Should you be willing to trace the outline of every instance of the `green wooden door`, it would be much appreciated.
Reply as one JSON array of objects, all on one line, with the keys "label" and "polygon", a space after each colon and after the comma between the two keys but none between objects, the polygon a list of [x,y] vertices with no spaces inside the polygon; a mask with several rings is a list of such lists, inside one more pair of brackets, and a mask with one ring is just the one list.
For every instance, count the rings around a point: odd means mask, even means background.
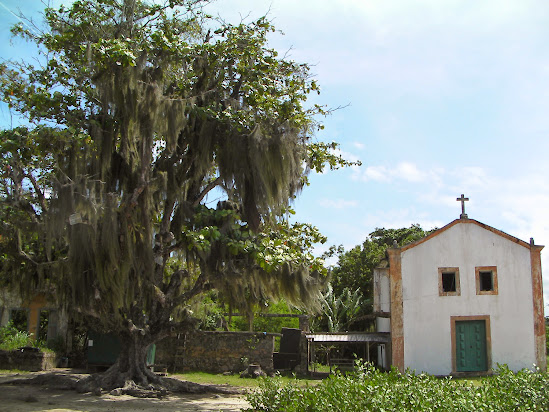
[{"label": "green wooden door", "polygon": [[456,349],[456,372],[468,372],[485,371],[488,369],[487,364],[486,339],[486,328],[484,320],[476,320],[472,321],[456,321],[455,325]]}]

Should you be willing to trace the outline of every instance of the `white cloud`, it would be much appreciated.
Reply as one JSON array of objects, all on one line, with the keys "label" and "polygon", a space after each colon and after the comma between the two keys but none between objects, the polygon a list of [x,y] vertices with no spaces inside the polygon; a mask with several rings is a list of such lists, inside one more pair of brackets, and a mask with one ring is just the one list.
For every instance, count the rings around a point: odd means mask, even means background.
[{"label": "white cloud", "polygon": [[392,178],[391,173],[383,166],[368,166],[362,174],[360,174],[360,169],[358,172],[357,177],[365,181],[391,182]]},{"label": "white cloud", "polygon": [[[465,203],[466,211],[470,218],[476,219],[502,230],[523,240],[527,240],[532,236],[549,243],[549,214],[547,210],[549,203],[549,182],[545,178],[549,173],[549,166],[509,177],[492,175],[483,167],[457,167],[447,170],[438,167],[422,168],[413,162],[401,162],[391,169],[384,165],[372,165],[361,171],[355,178],[366,183],[371,182],[383,183],[387,192],[395,193],[402,190],[410,200],[407,208],[397,213],[393,211],[389,214],[400,219],[391,219],[397,223],[414,222],[423,215],[418,215],[415,209],[427,210],[425,218],[434,213],[438,214],[445,209],[459,211],[460,206],[456,199],[463,193],[470,200]],[[381,215],[374,210],[368,219],[384,221],[385,212]],[[455,212],[451,215],[456,217],[460,214]],[[403,217],[404,210],[409,210]]]},{"label": "white cloud", "polygon": [[452,173],[458,181],[460,186],[470,188],[476,188],[478,187],[483,188],[488,187],[493,185],[493,184],[488,177],[485,170],[480,167],[459,167],[454,169]]},{"label": "white cloud", "polygon": [[[547,210],[549,203],[549,182],[546,178],[549,173],[549,166],[537,165],[535,170],[504,176],[490,175],[488,171],[480,167],[457,167],[448,171],[435,173],[440,179],[440,185],[434,187],[425,180],[417,180],[413,189],[409,190],[414,194],[405,208],[378,211],[373,211],[360,223],[370,227],[405,227],[412,223],[420,223],[424,228],[441,227],[459,216],[460,206],[456,199],[462,193],[470,199],[466,204],[466,212],[470,218],[483,222],[527,242],[532,236],[537,244],[549,244],[549,214]],[[545,273],[544,280],[545,299],[549,304],[549,253],[546,249],[542,254],[542,269]],[[431,218],[433,215],[440,214],[443,209],[455,210],[446,222]],[[421,170],[417,166],[410,168],[412,175],[429,176],[430,172]],[[394,180],[388,182],[389,190],[399,182]],[[382,167],[377,167],[389,175],[396,176]],[[405,166],[399,170],[408,170]],[[417,210],[426,210],[419,214]]]},{"label": "white cloud", "polygon": [[395,177],[411,182],[415,182],[415,183],[423,181],[426,177],[426,173],[420,171],[414,163],[404,162],[397,165],[395,172]]},{"label": "white cloud", "polygon": [[[312,68],[323,88],[319,103],[352,104],[350,111],[339,111],[326,121],[327,131],[353,151],[370,156],[363,167],[353,167],[348,173],[354,180],[337,186],[330,208],[354,207],[341,200],[350,192],[363,207],[360,216],[349,213],[330,219],[322,218],[334,235],[334,243],[360,242],[374,227],[403,227],[416,222],[426,228],[443,225],[460,216],[460,204],[455,200],[462,193],[470,199],[465,208],[469,216],[527,241],[532,235],[538,243],[549,243],[549,166],[544,166],[549,148],[549,76],[549,47],[547,43],[549,11],[545,0],[484,0],[480,2],[465,2],[461,0],[348,0],[341,2],[322,0],[236,0],[213,3],[212,7],[222,7],[231,12],[256,10],[255,18],[270,9],[275,25],[287,33],[284,37],[275,37],[273,46],[286,51],[293,45],[292,58],[317,65]],[[541,254],[546,271],[546,300],[549,295],[549,248]],[[359,186],[361,190],[354,193],[348,188]],[[323,187],[318,198],[327,197]]]}]

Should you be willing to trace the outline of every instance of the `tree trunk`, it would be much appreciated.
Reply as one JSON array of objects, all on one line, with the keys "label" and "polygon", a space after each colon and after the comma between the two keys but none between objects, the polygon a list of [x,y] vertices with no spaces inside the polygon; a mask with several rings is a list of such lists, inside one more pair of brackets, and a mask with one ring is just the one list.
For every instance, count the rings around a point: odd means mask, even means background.
[{"label": "tree trunk", "polygon": [[139,334],[133,334],[120,336],[121,351],[117,360],[106,372],[92,375],[78,384],[77,389],[82,392],[95,392],[119,390],[119,394],[126,393],[136,395],[131,392],[147,391],[156,391],[160,388],[154,386],[161,384],[161,378],[155,375],[146,365],[146,357],[148,348],[152,342],[149,336],[143,336]]},{"label": "tree trunk", "polygon": [[117,369],[117,373],[125,378],[125,380],[131,380],[142,387],[152,383],[156,383],[159,381],[156,375],[147,368],[146,359],[148,349],[152,342],[139,334],[132,334],[130,337],[121,339],[121,351],[117,361],[110,369]]},{"label": "tree trunk", "polygon": [[150,335],[144,336],[138,333],[126,334],[119,336],[121,343],[121,352],[116,362],[106,372],[91,375],[87,378],[77,381],[75,389],[79,392],[90,392],[99,395],[106,391],[113,395],[127,394],[132,396],[144,398],[155,398],[165,396],[170,392],[193,393],[210,393],[242,394],[241,390],[223,387],[216,385],[205,385],[157,376],[146,367],[146,356],[148,347],[153,341]]}]

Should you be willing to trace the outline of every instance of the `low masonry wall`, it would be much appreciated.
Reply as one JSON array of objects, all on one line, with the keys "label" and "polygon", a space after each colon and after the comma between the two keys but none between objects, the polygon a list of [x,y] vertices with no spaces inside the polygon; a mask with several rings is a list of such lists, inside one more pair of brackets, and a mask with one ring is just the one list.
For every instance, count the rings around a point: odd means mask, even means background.
[{"label": "low masonry wall", "polygon": [[15,369],[27,371],[41,371],[54,369],[56,365],[56,354],[49,352],[42,352],[31,350],[22,350],[6,351],[0,350],[0,369]]},{"label": "low masonry wall", "polygon": [[217,373],[230,372],[239,372],[245,370],[249,363],[259,364],[264,371],[268,373],[273,371],[273,362],[272,357],[276,337],[282,335],[273,333],[239,332],[196,331],[167,338],[157,343],[155,364],[162,364],[167,366],[169,372],[192,370],[198,370]]}]

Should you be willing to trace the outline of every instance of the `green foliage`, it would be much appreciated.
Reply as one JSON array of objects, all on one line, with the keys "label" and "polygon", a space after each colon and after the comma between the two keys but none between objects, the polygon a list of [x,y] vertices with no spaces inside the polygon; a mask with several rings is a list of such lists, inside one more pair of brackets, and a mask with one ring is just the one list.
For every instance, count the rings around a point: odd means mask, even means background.
[{"label": "green foliage", "polygon": [[210,291],[195,299],[191,306],[191,310],[194,317],[199,320],[197,327],[198,329],[208,331],[223,330],[225,308],[220,304],[217,291]]},{"label": "green foliage", "polygon": [[23,347],[33,347],[38,348],[42,351],[48,351],[58,353],[64,353],[64,340],[60,337],[47,342],[43,340],[36,340],[32,339],[32,334],[26,331],[23,331],[14,326],[11,321],[6,325],[0,328],[0,350],[16,350]]},{"label": "green foliage", "polygon": [[425,231],[417,224],[413,224],[409,228],[393,229],[378,228],[370,234],[361,246],[357,246],[346,252],[342,247],[336,248],[332,248],[332,253],[337,253],[338,257],[338,261],[332,270],[332,278],[331,283],[336,294],[341,294],[345,288],[354,291],[358,289],[362,295],[367,298],[372,297],[372,290],[373,272],[374,268],[378,266],[385,257],[386,248],[393,247],[394,241],[400,247],[420,239],[428,235],[431,231]]},{"label": "green foliage", "polygon": [[330,283],[328,284],[327,291],[321,295],[321,315],[313,320],[311,327],[315,331],[326,330],[329,332],[340,332],[352,330],[352,325],[362,314],[366,312],[368,303],[363,297],[358,288],[353,292],[348,288],[344,288],[340,295],[336,295]]},{"label": "green foliage", "polygon": [[524,370],[514,373],[505,365],[498,365],[495,376],[489,379],[484,379],[479,389],[481,395],[484,399],[487,405],[498,405],[494,409],[507,411],[516,410],[540,411],[549,409],[549,374],[538,371],[534,372],[528,370]]},{"label": "green foliage", "polygon": [[[373,270],[380,265],[385,258],[387,248],[394,246],[395,242],[400,247],[418,240],[433,232],[424,230],[417,224],[413,224],[409,228],[393,229],[378,228],[368,236],[361,246],[356,246],[346,252],[342,246],[337,247],[332,246],[329,251],[325,254],[324,259],[337,253],[338,259],[336,265],[332,268],[330,284],[334,291],[328,291],[323,300],[324,315],[316,318],[313,325],[318,330],[368,330],[371,326],[371,321],[360,316],[371,312],[371,307],[373,287]],[[351,299],[352,294],[356,299],[360,296],[362,300],[359,312],[354,313],[352,318],[345,314],[348,304],[344,305],[339,299]],[[334,322],[339,315],[341,320],[337,322],[338,326],[334,327]]]},{"label": "green foliage", "polygon": [[280,333],[282,327],[296,328],[299,327],[299,319],[291,317],[271,317],[262,315],[275,314],[292,314],[297,313],[296,309],[292,309],[283,299],[277,302],[271,302],[267,301],[260,305],[254,305],[242,316],[226,316],[230,311],[229,306],[223,303],[219,298],[219,293],[215,291],[210,291],[195,301],[191,308],[195,317],[200,320],[198,328],[202,330],[217,330],[246,331],[250,331],[250,316],[252,319],[252,331]]},{"label": "green foliage", "polygon": [[521,370],[515,374],[505,366],[499,366],[495,376],[483,379],[478,386],[464,381],[457,381],[450,378],[441,379],[425,374],[417,374],[410,372],[404,375],[393,369],[389,372],[382,372],[369,365],[358,365],[356,371],[345,375],[339,374],[332,375],[315,386],[299,386],[296,381],[284,384],[276,378],[267,378],[261,381],[259,389],[247,396],[253,411],[327,411],[353,412],[358,411],[511,411],[549,411],[549,374],[537,371]]},{"label": "green foliage", "polygon": [[5,351],[15,350],[22,347],[29,346],[33,346],[33,340],[31,339],[31,335],[27,332],[21,331],[14,327],[10,321],[6,326],[0,327],[0,350],[7,350]]},{"label": "green foliage", "polygon": [[[280,333],[283,328],[299,328],[299,319],[295,317],[279,317],[255,316],[253,320],[253,330],[259,332],[265,332]],[[291,310],[283,300],[279,302],[269,304],[267,308],[260,313],[285,314],[295,313],[295,310]]]},{"label": "green foliage", "polygon": [[419,240],[433,232],[435,229],[427,231],[423,230],[419,224],[413,224],[408,228],[392,229],[376,228],[376,230],[369,235],[371,241],[378,245],[388,247],[392,247],[395,241],[399,247],[401,247]]},{"label": "green foliage", "polygon": [[[268,37],[275,29],[266,18],[232,25],[203,14],[202,7],[208,0],[172,0],[163,5],[141,0],[79,0],[57,9],[46,8],[44,26],[34,31],[21,23],[11,31],[39,46],[38,64],[11,62],[0,63],[0,97],[30,126],[2,131],[0,142],[0,277],[5,284],[18,285],[21,293],[46,290],[68,305],[75,307],[96,330],[117,332],[124,341],[144,346],[176,330],[184,331],[196,323],[189,310],[202,293],[218,290],[217,300],[229,303],[230,308],[246,314],[255,306],[283,298],[293,306],[314,307],[325,282],[326,268],[312,253],[314,244],[326,240],[312,225],[287,223],[290,202],[300,193],[311,170],[319,172],[353,164],[336,155],[337,143],[320,143],[313,138],[319,126],[316,116],[330,111],[319,105],[306,106],[307,96],[320,90],[307,65],[282,57],[268,45]],[[203,312],[201,318],[209,329],[215,319]],[[224,199],[213,206],[210,195]]]},{"label": "green foliage", "polygon": [[[15,283],[20,278],[28,291],[54,285],[59,298],[72,303],[110,329],[137,322],[135,315],[159,307],[178,307],[206,289],[219,288],[224,299],[241,307],[284,296],[295,304],[311,304],[326,271],[321,261],[311,254],[313,243],[325,240],[312,225],[285,223],[289,203],[305,185],[308,173],[351,164],[335,154],[337,143],[324,144],[313,140],[318,115],[326,114],[326,109],[318,105],[304,106],[308,94],[320,92],[308,66],[282,57],[268,46],[267,36],[275,30],[266,18],[231,26],[202,13],[203,0],[178,0],[162,6],[139,0],[80,0],[58,9],[47,8],[43,30],[31,31],[24,25],[15,26],[11,32],[39,45],[39,65],[6,61],[0,67],[0,94],[6,104],[30,123],[30,127],[2,131],[0,142],[0,209],[4,281]],[[206,195],[215,188],[228,200],[212,207],[206,205]]]},{"label": "green foliage", "polygon": [[[259,310],[253,314],[252,327],[252,331],[264,332],[280,333],[283,327],[292,328],[299,328],[299,318],[281,317],[277,317],[261,316],[264,314],[286,314],[295,313],[295,310],[292,311],[285,301],[282,300],[278,302],[268,302],[260,307],[258,307]],[[238,316],[231,319],[229,330],[240,331],[249,331],[249,320],[243,316]]]}]

